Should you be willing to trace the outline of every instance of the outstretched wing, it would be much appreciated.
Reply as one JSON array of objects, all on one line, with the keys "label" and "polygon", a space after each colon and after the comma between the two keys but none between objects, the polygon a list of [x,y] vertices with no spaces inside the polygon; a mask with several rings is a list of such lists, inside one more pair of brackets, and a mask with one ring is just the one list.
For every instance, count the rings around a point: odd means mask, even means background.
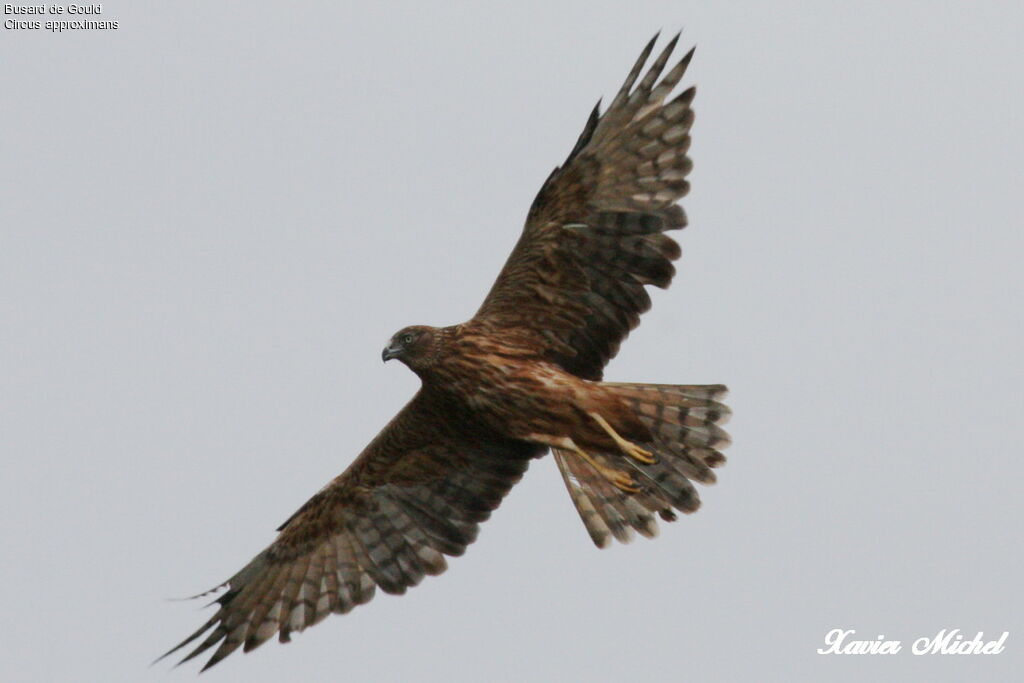
[{"label": "outstretched wing", "polygon": [[529,459],[544,451],[533,445],[496,436],[463,417],[460,409],[423,390],[395,417],[343,474],[322,489],[279,528],[280,534],[274,542],[219,588],[227,589],[216,601],[220,608],[204,625],[163,657],[171,654],[210,632],[181,662],[185,662],[219,644],[203,670],[212,666],[241,646],[249,652],[277,633],[281,642],[288,642],[291,631],[302,631],[333,612],[344,613],[372,598],[378,586],[387,593],[402,594],[426,575],[438,575],[446,569],[445,555],[459,556],[476,537],[478,528],[527,469]]},{"label": "outstretched wing", "polygon": [[658,36],[648,44],[604,115],[596,106],[566,162],[549,176],[530,209],[523,234],[475,318],[497,328],[532,329],[548,357],[568,371],[587,379],[600,380],[604,366],[651,303],[643,285],[668,286],[675,272],[672,263],[680,254],[677,244],[663,231],[685,227],[685,215],[676,202],[688,192],[686,177],[692,165],[687,155],[694,116],[691,105],[696,89],[689,88],[667,103],[666,99],[682,77],[693,53],[692,49],[658,82],[678,39],[678,34],[664,49],[638,84],[638,78]]}]

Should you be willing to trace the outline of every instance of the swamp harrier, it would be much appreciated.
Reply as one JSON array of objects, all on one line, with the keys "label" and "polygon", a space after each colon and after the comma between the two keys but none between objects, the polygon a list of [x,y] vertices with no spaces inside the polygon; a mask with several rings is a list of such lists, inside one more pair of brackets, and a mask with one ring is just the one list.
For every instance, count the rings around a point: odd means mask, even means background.
[{"label": "swamp harrier", "polygon": [[645,285],[669,286],[680,250],[665,231],[685,227],[685,214],[676,202],[687,193],[693,86],[668,100],[694,54],[691,50],[660,79],[678,39],[676,35],[640,79],[657,37],[649,42],[604,114],[596,106],[566,161],[548,177],[530,209],[522,235],[478,312],[468,322],[443,328],[415,325],[398,331],[383,350],[383,360],[399,359],[422,379],[421,389],[341,475],[325,486],[283,524],[276,539],[223,585],[216,613],[168,655],[204,636],[183,662],[217,646],[204,670],[242,646],[248,652],[276,634],[282,642],[332,613],[345,613],[371,599],[377,587],[395,595],[446,569],[445,555],[460,556],[477,535],[479,527],[528,468],[529,461],[551,450],[586,529],[597,546],[657,533],[656,515],[668,521],[697,509],[700,501],[691,481],[711,484],[729,438],[718,425],[727,418],[723,385],[615,384],[601,381],[604,367],[651,304]]}]

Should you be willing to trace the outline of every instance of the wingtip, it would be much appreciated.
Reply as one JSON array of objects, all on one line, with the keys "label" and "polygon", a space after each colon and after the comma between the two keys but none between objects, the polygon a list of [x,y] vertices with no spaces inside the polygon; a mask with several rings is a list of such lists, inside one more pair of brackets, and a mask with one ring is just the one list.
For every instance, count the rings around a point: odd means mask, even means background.
[{"label": "wingtip", "polygon": [[695,53],[697,45],[695,43],[684,55],[680,61],[683,66],[684,71],[687,68],[693,57]]},{"label": "wingtip", "polygon": [[638,64],[634,67],[638,69],[643,67],[653,50],[660,37],[661,31],[659,30],[647,43],[641,53],[641,57],[637,60]]},{"label": "wingtip", "polygon": [[[152,661],[149,665],[151,667],[161,662],[180,649],[190,641],[186,640],[161,655]],[[173,665],[172,669],[179,666],[185,661],[183,660]]]},{"label": "wingtip", "polygon": [[163,600],[170,602],[184,602],[194,600],[214,594],[224,588],[228,587],[230,581],[225,581],[212,588],[191,596],[172,598],[166,598]]},{"label": "wingtip", "polygon": [[[151,662],[150,667],[162,661],[185,646],[197,637],[198,634],[194,634],[173,647]],[[179,662],[174,665],[175,667],[179,666],[183,662]]]},{"label": "wingtip", "polygon": [[675,34],[670,40],[666,46],[665,50],[670,53],[673,51],[679,40],[681,36],[681,31]]},{"label": "wingtip", "polygon": [[[671,38],[668,44],[673,45],[677,44],[680,39],[683,32],[681,27]],[[664,29],[659,29],[654,35],[648,43],[648,47],[652,47],[657,41],[662,33]]]},{"label": "wingtip", "polygon": [[201,668],[198,673],[202,674],[215,665],[220,661],[220,659],[216,659],[212,656]]},{"label": "wingtip", "polygon": [[695,53],[696,45],[693,45],[684,55],[680,60],[679,64],[677,68],[681,69],[683,74],[687,70],[690,63]]},{"label": "wingtip", "polygon": [[[220,611],[218,612],[194,632],[155,660],[153,664],[157,663],[192,643],[213,628],[221,617]],[[182,659],[175,664],[174,669],[195,657],[214,643],[211,642],[204,642],[192,650]]]},{"label": "wingtip", "polygon": [[[188,642],[186,641],[179,644],[161,655],[152,661],[149,665],[151,667],[161,662],[180,649]],[[172,668],[176,668],[182,664],[184,660],[182,660],[174,664]]]}]

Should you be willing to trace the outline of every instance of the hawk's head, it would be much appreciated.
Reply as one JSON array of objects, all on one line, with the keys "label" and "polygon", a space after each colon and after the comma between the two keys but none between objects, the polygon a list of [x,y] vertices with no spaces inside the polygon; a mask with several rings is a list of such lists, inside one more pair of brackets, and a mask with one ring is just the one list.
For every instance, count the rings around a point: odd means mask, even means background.
[{"label": "hawk's head", "polygon": [[415,371],[429,366],[435,360],[436,352],[437,329],[428,326],[416,325],[403,328],[392,337],[382,352],[382,358],[385,362],[393,358],[398,359]]}]

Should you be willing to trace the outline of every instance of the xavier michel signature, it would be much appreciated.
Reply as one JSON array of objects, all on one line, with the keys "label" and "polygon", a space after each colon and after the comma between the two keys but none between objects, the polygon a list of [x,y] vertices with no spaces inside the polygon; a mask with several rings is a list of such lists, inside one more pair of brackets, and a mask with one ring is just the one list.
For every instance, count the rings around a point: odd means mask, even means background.
[{"label": "xavier michel signature", "polygon": [[[983,640],[984,632],[978,632],[973,639],[967,641],[959,629],[943,629],[932,637],[920,637],[913,641],[910,650],[913,655],[991,655],[1003,653],[1009,632],[1004,632],[997,640]],[[818,654],[857,655],[891,655],[898,654],[904,649],[900,640],[886,640],[884,635],[880,635],[874,640],[854,640],[856,630],[831,629],[825,636],[825,647],[816,649]]]}]

